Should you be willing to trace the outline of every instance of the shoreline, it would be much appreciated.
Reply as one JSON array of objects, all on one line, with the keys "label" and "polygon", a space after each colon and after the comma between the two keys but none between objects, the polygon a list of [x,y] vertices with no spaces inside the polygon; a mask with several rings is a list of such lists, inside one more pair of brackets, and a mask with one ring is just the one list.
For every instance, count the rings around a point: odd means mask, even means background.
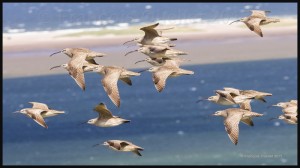
[{"label": "shoreline", "polygon": [[[185,30],[180,27],[172,32],[168,30],[163,32],[163,36],[179,38],[172,43],[177,45],[173,48],[189,53],[181,57],[192,61],[185,62],[181,65],[190,65],[233,62],[288,58],[297,58],[297,20],[293,20],[292,23],[283,21],[282,25],[276,26],[271,24],[262,27],[264,37],[262,38],[252,32],[243,24],[229,25],[220,24],[202,25],[195,26],[195,31]],[[135,62],[146,58],[147,56],[141,53],[136,52],[124,57],[124,54],[137,48],[133,47],[128,48],[122,44],[127,41],[140,36],[144,33],[137,29],[136,32],[141,34],[123,35],[87,36],[63,37],[57,38],[58,33],[35,36],[31,34],[16,36],[9,40],[3,38],[3,78],[27,77],[31,76],[68,73],[63,69],[59,68],[49,71],[50,67],[63,64],[70,59],[62,53],[52,57],[48,57],[52,53],[68,47],[83,47],[107,54],[107,56],[95,59],[97,63],[104,65],[113,65],[133,69],[150,67],[150,64],[146,63],[133,64]]]}]

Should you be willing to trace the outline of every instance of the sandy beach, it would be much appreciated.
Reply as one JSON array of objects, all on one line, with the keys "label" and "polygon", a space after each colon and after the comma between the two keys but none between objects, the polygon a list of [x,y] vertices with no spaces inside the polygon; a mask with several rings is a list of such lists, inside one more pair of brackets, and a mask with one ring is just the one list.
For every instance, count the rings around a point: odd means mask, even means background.
[{"label": "sandy beach", "polygon": [[[176,27],[172,30],[164,31],[163,35],[169,37],[175,37],[179,39],[173,43],[177,45],[173,48],[189,53],[182,57],[191,60],[182,64],[184,65],[205,64],[257,60],[287,58],[293,58],[297,57],[297,19],[290,18],[282,19],[280,23],[267,25],[261,28],[265,37],[261,38],[249,30],[244,24],[240,23],[229,25],[226,23],[215,23],[199,24],[187,27]],[[53,66],[59,65],[67,62],[69,58],[62,54],[51,57],[48,56],[52,53],[68,47],[83,47],[108,54],[104,57],[95,59],[100,64],[121,66],[132,69],[150,67],[148,63],[133,64],[137,61],[146,58],[144,54],[136,52],[124,57],[124,54],[129,51],[135,50],[137,46],[128,48],[122,45],[124,42],[143,35],[143,32],[135,28],[133,33],[131,29],[128,34],[118,35],[111,33],[100,35],[74,33],[69,33],[57,31],[51,32],[28,33],[16,34],[4,34],[3,39],[3,78],[22,77],[66,73],[65,69],[57,69],[50,71],[49,69]]]}]

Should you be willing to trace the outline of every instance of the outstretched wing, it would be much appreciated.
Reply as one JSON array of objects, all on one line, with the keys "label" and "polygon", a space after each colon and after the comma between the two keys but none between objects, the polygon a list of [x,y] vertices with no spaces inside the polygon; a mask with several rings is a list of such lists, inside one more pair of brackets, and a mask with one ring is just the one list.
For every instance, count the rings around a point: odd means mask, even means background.
[{"label": "outstretched wing", "polygon": [[266,13],[270,13],[270,11],[256,10],[251,10],[252,14],[251,15],[252,17],[265,18],[266,17]]},{"label": "outstretched wing", "polygon": [[253,31],[260,36],[263,37],[263,36],[260,26],[260,22],[263,20],[260,18],[254,18],[250,19],[247,23],[246,21],[245,23],[250,30]]},{"label": "outstretched wing", "polygon": [[99,118],[112,118],[113,116],[111,112],[109,111],[104,103],[99,103],[94,109],[95,111],[99,113]]},{"label": "outstretched wing", "polygon": [[83,66],[86,61],[85,62],[85,57],[82,53],[82,55],[77,55],[72,57],[68,64],[68,70],[70,75],[75,81],[82,90],[85,90],[85,80],[84,75]]},{"label": "outstretched wing", "polygon": [[102,80],[102,84],[105,90],[109,97],[116,106],[119,107],[120,105],[120,98],[117,83],[121,73],[121,70],[116,69],[112,69],[106,68],[105,70],[105,74]]},{"label": "outstretched wing", "polygon": [[242,117],[243,113],[233,112],[228,112],[228,116],[227,117],[224,121],[225,129],[231,141],[236,145],[237,145],[238,141],[239,131],[239,127],[238,125]]},{"label": "outstretched wing", "polygon": [[140,28],[140,30],[144,31],[145,33],[144,39],[146,39],[150,41],[151,41],[156,37],[160,36],[158,32],[156,31],[158,30],[153,29],[159,25],[159,23],[158,23],[148,26]]},{"label": "outstretched wing", "polygon": [[28,109],[27,112],[30,117],[36,122],[40,125],[45,128],[49,128],[48,127],[45,122],[41,114],[44,112],[48,112],[47,111],[40,109]]},{"label": "outstretched wing", "polygon": [[48,106],[46,104],[37,102],[28,102],[34,106],[31,108],[35,108],[45,110],[49,110]]},{"label": "outstretched wing", "polygon": [[228,101],[229,101],[235,104],[236,103],[232,97],[230,93],[231,92],[220,90],[216,90],[215,92],[217,93],[222,97]]},{"label": "outstretched wing", "polygon": [[152,76],[155,87],[159,93],[160,92],[164,89],[166,83],[166,79],[174,72],[170,69],[163,69],[159,70],[155,72],[154,72]]}]

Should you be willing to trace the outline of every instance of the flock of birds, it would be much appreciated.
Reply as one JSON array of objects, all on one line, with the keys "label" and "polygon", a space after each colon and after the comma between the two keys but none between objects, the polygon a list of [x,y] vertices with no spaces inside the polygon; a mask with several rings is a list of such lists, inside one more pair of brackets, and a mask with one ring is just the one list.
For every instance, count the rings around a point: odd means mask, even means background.
[{"label": "flock of birds", "polygon": [[[130,71],[122,67],[114,66],[106,66],[97,64],[94,58],[106,56],[106,54],[97,52],[84,48],[66,48],[50,55],[50,56],[61,53],[66,55],[71,58],[67,63],[53,67],[49,70],[59,67],[66,69],[77,84],[84,92],[85,88],[85,82],[84,73],[92,71],[98,73],[103,76],[101,81],[105,91],[113,103],[120,108],[120,97],[117,83],[119,79],[130,86],[132,85],[131,77],[136,76],[140,76],[140,72],[147,71],[152,72],[152,77],[155,88],[158,92],[162,92],[165,87],[167,78],[172,77],[177,77],[183,75],[191,75],[195,72],[180,68],[181,63],[188,60],[179,57],[188,53],[171,48],[176,45],[169,43],[178,39],[172,38],[162,36],[162,31],[173,28],[163,29],[155,29],[160,24],[158,23],[152,25],[140,28],[146,34],[142,37],[133,39],[124,43],[123,45],[132,42],[136,42],[139,47],[137,50],[131,51],[125,54],[125,56],[133,52],[139,52],[148,56],[146,59],[135,62],[134,64],[145,61],[152,65],[151,68],[137,72]],[[272,94],[253,90],[242,90],[234,88],[225,87],[224,90],[215,90],[216,95],[205,99],[201,99],[196,102],[207,100],[222,105],[233,105],[238,104],[241,108],[231,108],[215,112],[213,116],[224,116],[224,121],[225,129],[231,141],[236,145],[238,142],[239,128],[238,126],[240,121],[252,127],[254,125],[251,117],[259,117],[264,115],[252,111],[250,103],[253,100],[259,100],[266,103],[265,96],[272,96]],[[120,125],[124,123],[128,123],[131,121],[118,116],[114,116],[103,102],[95,106],[94,111],[98,112],[99,116],[84,123],[90,124],[100,127],[112,127]],[[21,113],[31,118],[36,122],[43,127],[48,128],[43,118],[59,115],[64,113],[64,111],[60,111],[49,108],[46,104],[38,102],[29,102],[33,106],[30,108],[25,108],[14,113]],[[252,31],[263,37],[260,25],[279,22],[279,19],[267,18],[265,14],[270,11],[252,10],[252,15],[236,21],[244,22],[248,27]],[[288,102],[281,102],[273,106],[281,107],[284,113],[277,118],[285,121],[290,124],[297,124],[298,113],[297,108],[297,100],[292,100]],[[109,140],[101,144],[118,151],[129,151],[141,156],[142,147],[137,146],[130,142],[123,140]],[[95,146],[101,145],[97,143]]]}]

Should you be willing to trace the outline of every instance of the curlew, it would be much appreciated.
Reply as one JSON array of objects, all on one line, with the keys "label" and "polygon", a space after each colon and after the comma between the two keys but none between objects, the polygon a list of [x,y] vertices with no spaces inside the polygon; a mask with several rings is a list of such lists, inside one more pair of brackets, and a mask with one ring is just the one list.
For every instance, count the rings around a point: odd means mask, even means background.
[{"label": "curlew", "polygon": [[271,106],[275,106],[283,108],[282,109],[283,114],[281,115],[277,118],[270,118],[273,119],[279,119],[284,121],[289,124],[297,124],[298,117],[297,100],[291,100],[288,102],[280,102],[274,105]]},{"label": "curlew", "polygon": [[247,125],[252,126],[254,126],[252,119],[252,117],[259,117],[264,115],[262,114],[245,110],[238,108],[229,108],[229,109],[218,111],[213,114],[215,116],[220,116],[224,117],[224,121],[225,129],[231,141],[232,141],[236,146],[238,142],[239,130],[239,122],[241,121]]},{"label": "curlew", "polygon": [[[107,140],[109,141],[105,141],[102,145],[107,146],[112,149],[116,151],[131,152],[132,152],[138,155],[138,156],[142,156],[140,152],[138,151],[142,151],[145,150],[141,147],[133,144],[133,143],[123,140]],[[101,145],[99,144],[95,144],[97,145],[93,145],[96,146]]]},{"label": "curlew", "polygon": [[82,55],[82,54],[86,56],[85,59],[87,61],[90,63],[95,64],[97,64],[94,59],[96,57],[101,57],[106,56],[106,54],[98,52],[93,51],[86,48],[66,48],[62,50],[51,54],[50,57],[54,55],[59,53],[63,53],[71,58],[73,58],[73,56]]},{"label": "curlew", "polygon": [[131,71],[127,70],[121,67],[113,66],[106,66],[98,65],[93,68],[93,71],[98,73],[104,76],[102,80],[101,81],[104,88],[109,97],[112,101],[117,107],[120,107],[120,98],[117,84],[118,80],[119,79],[127,84],[131,86],[132,84],[130,77],[133,76],[138,76],[141,74]]},{"label": "curlew", "polygon": [[[155,28],[160,24],[158,23],[152,25],[140,28],[140,30],[144,31],[145,35],[144,36],[140,38],[136,38],[132,40],[128,41],[122,44],[125,45],[126,43],[133,42],[137,42],[140,46],[147,45],[157,45],[171,47],[176,46],[172,44],[169,44],[169,42],[177,40],[177,38],[170,38],[161,36],[161,32],[160,34]],[[163,30],[168,30],[166,29],[160,29]],[[170,27],[169,29],[171,29]]]},{"label": "curlew", "polygon": [[274,105],[271,106],[275,106],[280,107],[282,108],[282,112],[285,113],[295,113],[299,112],[297,110],[297,100],[291,100],[288,102],[280,102]]},{"label": "curlew", "polygon": [[165,87],[167,78],[172,77],[176,77],[184,75],[191,75],[195,73],[192,71],[187,70],[179,68],[175,66],[155,66],[148,69],[140,71],[140,72],[147,71],[152,72],[152,76],[153,82],[155,87],[158,92],[162,92],[162,91],[164,88]]},{"label": "curlew", "polygon": [[246,96],[245,99],[246,97],[250,98],[262,101],[262,102],[266,102],[267,101],[263,98],[267,96],[272,96],[272,94],[270,93],[262,92],[254,90],[242,90],[233,88],[225,87],[224,86],[224,90],[236,95],[241,95]]},{"label": "curlew", "polygon": [[274,18],[268,18],[266,17],[266,13],[270,13],[270,11],[256,10],[251,10],[252,14],[250,16],[242,18],[242,19],[237,20],[230,23],[231,24],[235,22],[241,22],[245,23],[248,28],[252,31],[253,31],[260,36],[263,37],[263,35],[262,31],[260,27],[262,25],[266,25],[266,24],[279,22],[281,20]]},{"label": "curlew", "polygon": [[66,112],[62,111],[55,110],[53,109],[48,107],[46,104],[38,102],[28,102],[33,105],[32,108],[37,109],[41,109],[47,111],[45,112],[44,112],[41,114],[43,118],[55,116],[59,114],[63,114]]},{"label": "curlew", "polygon": [[136,50],[130,51],[125,54],[125,56],[126,56],[131,53],[135,52],[139,52],[144,54],[150,57],[151,58],[155,59],[170,58],[176,57],[180,55],[187,55],[187,53],[182,51],[173,49],[168,47],[160,46],[150,45],[146,45],[141,47]]},{"label": "curlew", "polygon": [[129,123],[130,121],[131,120],[126,120],[121,118],[117,116],[113,116],[111,112],[112,111],[109,111],[104,103],[99,103],[94,109],[95,112],[99,113],[99,117],[92,119],[91,119],[86,123],[100,127],[112,127],[117,126],[124,123]]},{"label": "curlew", "polygon": [[44,118],[49,117],[55,116],[59,114],[63,114],[65,113],[64,111],[60,111],[49,108],[46,104],[37,102],[30,102],[28,103],[32,104],[32,108],[26,108],[22,109],[13,113],[20,113],[25,115],[32,119],[37,123],[43,127],[46,128],[48,128],[44,120]]},{"label": "curlew", "polygon": [[208,98],[204,100],[207,100],[213,102],[217,104],[224,105],[231,105],[244,103],[245,101],[250,99],[249,97],[240,95],[236,95],[228,91],[218,90],[215,91],[216,95],[215,96],[211,96]]},{"label": "curlew", "polygon": [[70,76],[74,79],[78,86],[84,91],[85,89],[85,83],[84,72],[87,72],[92,71],[95,66],[99,64],[94,64],[89,62],[85,60],[86,56],[85,54],[77,54],[76,56],[72,57],[70,61],[68,63],[57,66],[55,66],[49,69],[51,70],[58,67],[62,67],[68,71]]}]

